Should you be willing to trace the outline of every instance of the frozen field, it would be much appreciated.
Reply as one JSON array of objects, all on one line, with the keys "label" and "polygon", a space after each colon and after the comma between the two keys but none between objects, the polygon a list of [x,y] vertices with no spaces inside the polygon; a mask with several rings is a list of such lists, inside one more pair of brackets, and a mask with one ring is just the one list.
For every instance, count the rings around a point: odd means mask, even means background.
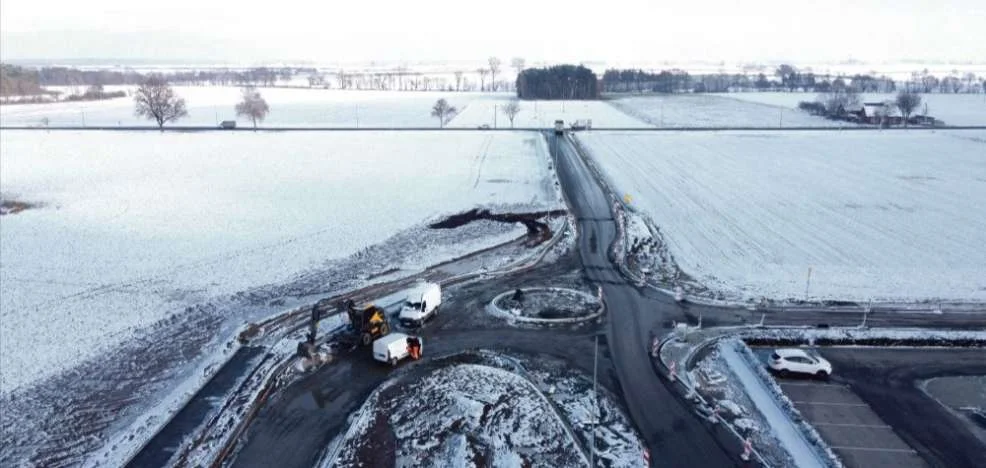
[{"label": "frozen field", "polygon": [[[348,256],[410,229],[421,229],[425,222],[480,206],[519,211],[560,207],[543,139],[531,134],[464,132],[451,134],[411,133],[125,133],[3,131],[0,135],[3,198],[34,203],[42,206],[3,217],[0,238],[0,360],[3,393],[65,369],[130,336],[133,330],[183,312],[187,307],[216,300],[255,287],[287,281],[330,260]],[[403,246],[401,254],[421,264],[393,266],[411,270],[523,235],[522,227],[507,227],[485,237],[476,230],[463,239],[437,246],[423,240]]]},{"label": "frozen field", "polygon": [[796,110],[797,102],[790,108],[782,104],[751,102],[732,98],[733,94],[714,95],[702,94],[673,94],[623,97],[609,101],[614,106],[654,126],[675,128],[692,127],[826,127],[840,126],[840,122],[832,121]]},{"label": "frozen field", "polygon": [[[591,119],[593,128],[645,128],[654,126],[628,115],[604,101],[525,101],[519,101],[520,111],[513,122],[515,127],[529,127],[545,128],[554,126],[554,120],[563,120],[567,125],[579,120]],[[458,109],[462,112],[449,123],[449,127],[461,127],[474,128],[485,124],[491,127],[510,128],[510,121],[502,112],[503,106],[512,100],[512,97],[502,95],[495,99],[479,99],[471,101],[467,107]],[[494,121],[494,111],[496,116]]]},{"label": "frozen field", "polygon": [[[431,109],[436,100],[444,98],[461,110],[471,102],[493,99],[495,95],[477,93],[356,91],[313,89],[259,88],[270,107],[270,113],[261,125],[270,127],[307,126],[348,127],[362,127],[438,127],[438,120],[431,116]],[[153,125],[154,122],[134,117],[134,104],[131,96],[104,101],[0,106],[0,123],[6,126],[39,125],[42,118],[48,118],[50,126],[84,126]],[[240,87],[182,87],[174,87],[177,94],[185,99],[188,107],[188,116],[171,125],[214,126],[219,121],[236,119],[234,106],[240,99]],[[249,120],[239,119],[239,126],[251,126]],[[107,92],[127,87],[107,87]]]},{"label": "frozen field", "polygon": [[735,299],[768,298],[804,298],[808,269],[812,270],[808,294],[813,299],[880,299],[909,301],[933,298],[986,301],[986,148],[986,131],[920,132],[900,132],[681,133],[643,134],[600,132],[578,135],[616,189],[631,194],[634,207],[648,214],[659,227],[680,268],[706,286]]},{"label": "frozen field", "polygon": [[[948,125],[986,125],[986,94],[921,94],[922,104],[914,113],[919,114],[924,113],[924,105],[927,104],[927,114],[943,121]],[[800,101],[815,101],[818,93],[802,93],[766,92],[764,93],[729,93],[724,96],[740,100],[795,109]],[[881,102],[895,99],[895,94],[868,93],[861,96],[864,102]]]}]

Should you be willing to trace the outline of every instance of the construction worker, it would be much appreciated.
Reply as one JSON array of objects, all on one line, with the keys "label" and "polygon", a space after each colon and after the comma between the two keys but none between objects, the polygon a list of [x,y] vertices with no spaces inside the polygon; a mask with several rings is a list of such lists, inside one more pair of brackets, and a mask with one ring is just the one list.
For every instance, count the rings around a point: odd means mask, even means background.
[{"label": "construction worker", "polygon": [[408,347],[409,353],[412,358],[416,360],[420,359],[421,353],[420,355],[421,346],[419,338],[412,336],[408,338]]}]

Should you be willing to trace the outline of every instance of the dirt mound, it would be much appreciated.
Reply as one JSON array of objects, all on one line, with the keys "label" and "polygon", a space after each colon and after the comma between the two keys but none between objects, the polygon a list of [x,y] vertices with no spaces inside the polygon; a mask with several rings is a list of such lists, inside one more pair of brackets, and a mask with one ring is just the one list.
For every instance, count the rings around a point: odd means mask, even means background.
[{"label": "dirt mound", "polygon": [[525,213],[492,213],[487,209],[473,209],[465,212],[450,216],[442,220],[428,225],[432,229],[454,229],[475,221],[484,220],[506,223],[522,223],[527,228],[528,236],[532,241],[531,246],[537,245],[551,238],[552,233],[548,224],[542,221],[543,218],[549,218],[566,215],[566,210],[556,210]]}]

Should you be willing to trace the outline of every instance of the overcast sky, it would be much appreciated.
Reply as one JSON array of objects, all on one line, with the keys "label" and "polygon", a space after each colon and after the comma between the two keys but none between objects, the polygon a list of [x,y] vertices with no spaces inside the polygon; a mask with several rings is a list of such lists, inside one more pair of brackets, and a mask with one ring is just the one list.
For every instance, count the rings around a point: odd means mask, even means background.
[{"label": "overcast sky", "polygon": [[663,0],[556,1],[520,0],[467,1],[457,0],[296,1],[257,2],[254,9],[249,1],[183,0],[152,2],[137,0],[1,0],[0,5],[0,54],[4,60],[86,58],[173,60],[220,60],[238,62],[279,60],[344,61],[389,60],[469,60],[494,55],[504,57],[521,56],[536,60],[693,61],[791,60],[795,62],[854,59],[873,61],[916,59],[986,61],[986,0],[908,0],[798,1],[684,0],[668,6]]}]

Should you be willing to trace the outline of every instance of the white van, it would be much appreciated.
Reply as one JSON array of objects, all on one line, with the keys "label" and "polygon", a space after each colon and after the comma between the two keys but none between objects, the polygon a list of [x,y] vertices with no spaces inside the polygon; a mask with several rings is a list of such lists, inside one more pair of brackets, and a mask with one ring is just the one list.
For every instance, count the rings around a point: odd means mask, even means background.
[{"label": "white van", "polygon": [[409,291],[405,302],[402,307],[398,317],[403,326],[421,326],[425,321],[437,313],[442,301],[441,285],[434,283],[425,283]]},{"label": "white van", "polygon": [[[394,366],[401,360],[411,356],[408,344],[409,335],[395,332],[382,337],[373,342],[373,356],[375,360],[382,362],[389,363]],[[423,350],[423,338],[417,337],[419,345],[419,350]]]}]

